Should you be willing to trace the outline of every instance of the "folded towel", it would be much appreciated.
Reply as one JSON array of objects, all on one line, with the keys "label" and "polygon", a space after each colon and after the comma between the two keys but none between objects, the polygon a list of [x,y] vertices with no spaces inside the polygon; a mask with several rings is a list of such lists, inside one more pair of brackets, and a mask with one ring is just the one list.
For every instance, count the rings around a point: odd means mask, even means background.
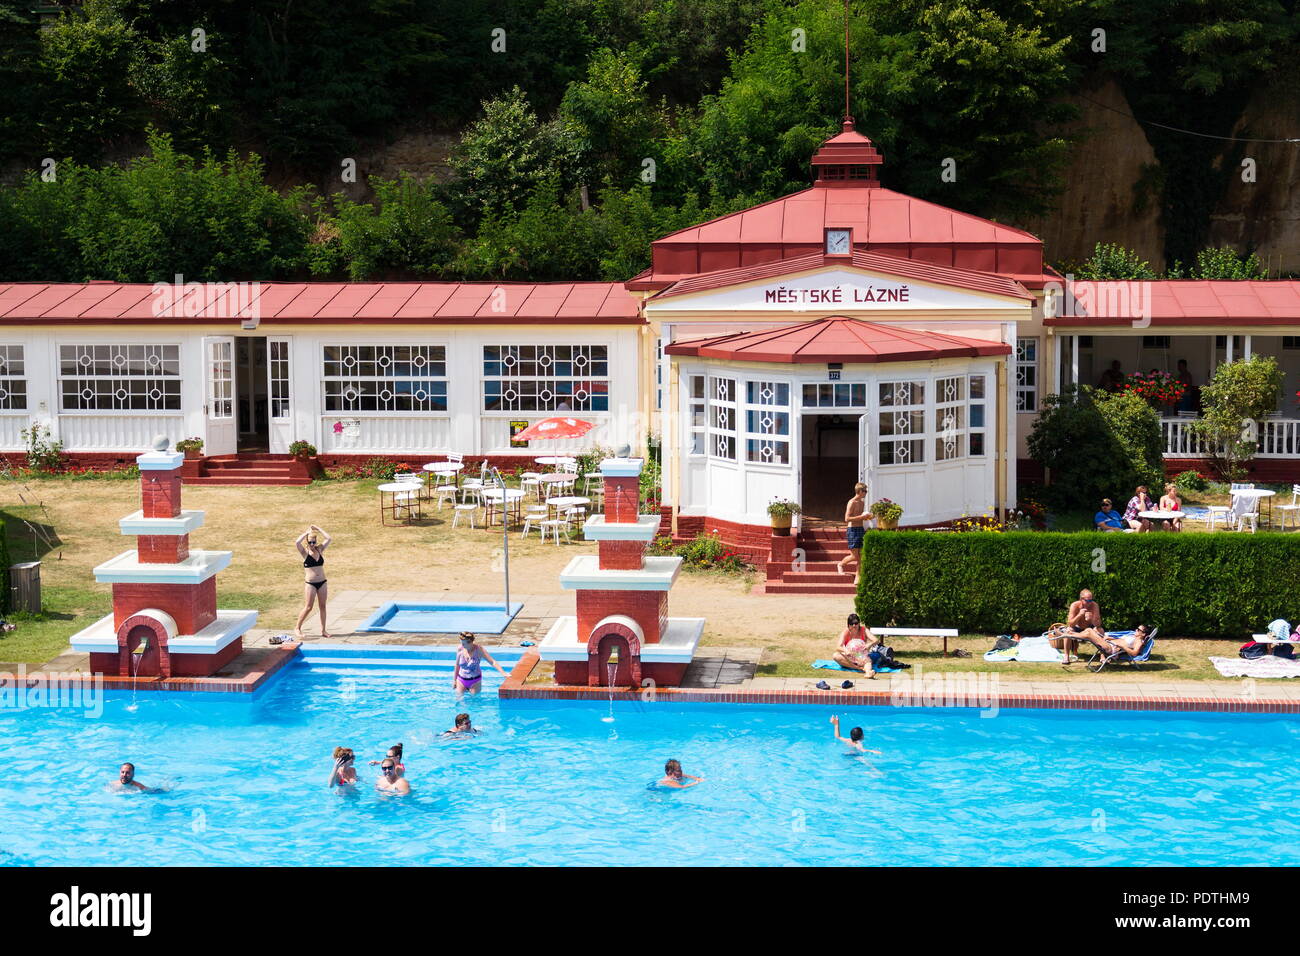
[{"label": "folded towel", "polygon": [[1300,677],[1300,660],[1291,660],[1268,655],[1257,659],[1210,657],[1211,661],[1220,674],[1229,677],[1277,678]]},{"label": "folded towel", "polygon": [[[861,674],[862,672],[843,667],[833,660],[819,659],[812,662],[811,666],[816,669],[823,669],[849,672]],[[875,669],[877,673],[888,673],[899,672],[898,668],[883,667]]]}]

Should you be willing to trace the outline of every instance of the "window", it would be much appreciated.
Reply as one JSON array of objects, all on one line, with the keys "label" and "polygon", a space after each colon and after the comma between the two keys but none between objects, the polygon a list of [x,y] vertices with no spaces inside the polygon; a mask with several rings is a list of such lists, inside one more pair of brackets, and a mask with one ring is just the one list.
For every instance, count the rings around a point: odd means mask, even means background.
[{"label": "window", "polygon": [[24,345],[0,345],[0,411],[23,410],[27,409],[27,391],[25,374]]},{"label": "window", "polygon": [[1153,350],[1168,350],[1171,346],[1171,337],[1166,335],[1156,335],[1152,336],[1143,336],[1142,348]]},{"label": "window", "polygon": [[746,460],[750,462],[788,465],[790,460],[789,448],[790,424],[790,386],[785,383],[765,381],[746,381]]},{"label": "window", "polygon": [[687,444],[688,454],[695,455],[706,455],[706,435],[707,429],[705,383],[705,375],[690,375],[688,379],[688,389],[687,393],[688,403],[687,413],[688,419],[688,440]]},{"label": "window", "polygon": [[966,381],[964,377],[939,378],[935,383],[936,401],[934,413],[934,433],[935,461],[939,462],[966,457],[966,421],[965,390]]},{"label": "window", "polygon": [[179,411],[181,407],[179,345],[116,345],[61,345],[59,375],[62,411]]},{"label": "window", "polygon": [[985,455],[986,427],[986,375],[971,375],[968,380],[968,395],[969,399],[968,412],[968,452],[970,457],[981,457]]},{"label": "window", "polygon": [[924,461],[925,407],[925,383],[918,381],[881,383],[879,387],[880,409],[878,414],[879,432],[879,460],[881,465],[920,463]]},{"label": "window", "polygon": [[289,342],[271,339],[268,344],[270,373],[269,377],[270,385],[270,418],[277,420],[288,419],[290,412],[290,399]]},{"label": "window", "polygon": [[1037,410],[1038,394],[1037,338],[1017,338],[1014,367],[1015,381],[1016,411],[1021,412],[1033,412]]},{"label": "window", "polygon": [[828,383],[807,383],[802,386],[802,403],[804,408],[864,408],[866,404],[866,385],[861,383],[826,382]]},{"label": "window", "polygon": [[1300,337],[1294,336],[1282,336],[1282,348],[1289,350],[1300,349]]},{"label": "window", "polygon": [[[325,345],[323,349],[323,378],[326,412],[345,412],[441,413],[447,411],[447,387],[445,347],[438,345]],[[286,374],[285,411],[287,415],[287,343],[284,356]]]},{"label": "window", "polygon": [[484,407],[485,411],[536,412],[577,412],[608,411],[608,347],[603,345],[504,345],[483,347]]},{"label": "window", "polygon": [[723,460],[734,461],[736,457],[736,409],[735,380],[727,378],[709,376],[708,383],[709,400],[708,417],[708,451],[709,457]]}]

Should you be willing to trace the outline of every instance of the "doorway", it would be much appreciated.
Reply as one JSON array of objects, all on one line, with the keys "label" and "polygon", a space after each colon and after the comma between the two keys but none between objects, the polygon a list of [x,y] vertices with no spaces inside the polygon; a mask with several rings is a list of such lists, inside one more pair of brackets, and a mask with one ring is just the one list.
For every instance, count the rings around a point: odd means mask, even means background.
[{"label": "doorway", "polygon": [[860,475],[859,455],[860,413],[849,412],[845,414],[805,413],[801,419],[801,503],[804,515],[819,521],[842,523],[846,501],[853,496],[853,488]]},{"label": "doorway", "polygon": [[270,447],[270,416],[268,378],[268,346],[266,337],[238,337],[236,341],[236,385],[238,429],[237,436],[237,451],[242,452],[268,452]]}]

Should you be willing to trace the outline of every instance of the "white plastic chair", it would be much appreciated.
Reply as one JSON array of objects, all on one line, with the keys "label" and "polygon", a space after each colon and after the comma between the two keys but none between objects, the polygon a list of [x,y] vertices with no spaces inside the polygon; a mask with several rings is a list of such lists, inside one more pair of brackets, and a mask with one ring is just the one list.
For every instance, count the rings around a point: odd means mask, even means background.
[{"label": "white plastic chair", "polygon": [[470,529],[476,528],[475,519],[478,508],[477,504],[470,502],[463,502],[454,505],[454,514],[452,524],[453,528],[457,527],[462,516],[467,516]]},{"label": "white plastic chair", "polygon": [[520,487],[524,492],[526,497],[530,496],[539,501],[541,497],[540,492],[541,485],[540,478],[540,474],[536,472],[522,472],[520,479]]},{"label": "white plastic chair", "polygon": [[547,539],[548,532],[553,537],[557,548],[560,542],[559,537],[562,530],[567,543],[570,539],[568,508],[557,509],[557,518],[544,520],[540,524],[543,543]]},{"label": "white plastic chair", "polygon": [[458,490],[454,484],[439,484],[434,487],[433,492],[433,496],[436,500],[437,510],[441,511],[444,503],[449,501],[453,506],[457,506],[457,498]]},{"label": "white plastic chair", "polygon": [[1281,525],[1284,531],[1288,525],[1287,519],[1288,515],[1295,515],[1299,525],[1300,523],[1300,484],[1293,484],[1292,489],[1292,500],[1290,504],[1283,504],[1275,506],[1275,511],[1280,514],[1281,520]]},{"label": "white plastic chair", "polygon": [[526,507],[521,537],[527,537],[528,533],[535,528],[538,529],[543,541],[545,540],[545,530],[542,526],[544,521],[548,520],[549,510],[545,504],[539,505],[530,505]]},{"label": "white plastic chair", "polygon": [[1259,514],[1260,498],[1252,496],[1242,510],[1238,511],[1236,517],[1236,530],[1240,532],[1244,530],[1246,523],[1249,523],[1251,533],[1256,533]]}]

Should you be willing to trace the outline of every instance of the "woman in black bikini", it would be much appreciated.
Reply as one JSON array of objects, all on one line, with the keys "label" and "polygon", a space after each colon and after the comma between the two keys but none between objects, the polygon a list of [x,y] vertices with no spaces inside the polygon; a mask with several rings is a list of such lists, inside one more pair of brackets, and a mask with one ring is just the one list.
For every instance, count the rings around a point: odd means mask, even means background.
[{"label": "woman in black bikini", "polygon": [[324,561],[323,552],[331,540],[328,534],[314,524],[295,541],[298,552],[302,555],[305,574],[305,603],[296,625],[295,634],[300,640],[303,636],[302,627],[314,604],[318,602],[322,637],[326,639],[330,637],[326,630],[326,605],[328,594],[328,587],[323,565]]}]

